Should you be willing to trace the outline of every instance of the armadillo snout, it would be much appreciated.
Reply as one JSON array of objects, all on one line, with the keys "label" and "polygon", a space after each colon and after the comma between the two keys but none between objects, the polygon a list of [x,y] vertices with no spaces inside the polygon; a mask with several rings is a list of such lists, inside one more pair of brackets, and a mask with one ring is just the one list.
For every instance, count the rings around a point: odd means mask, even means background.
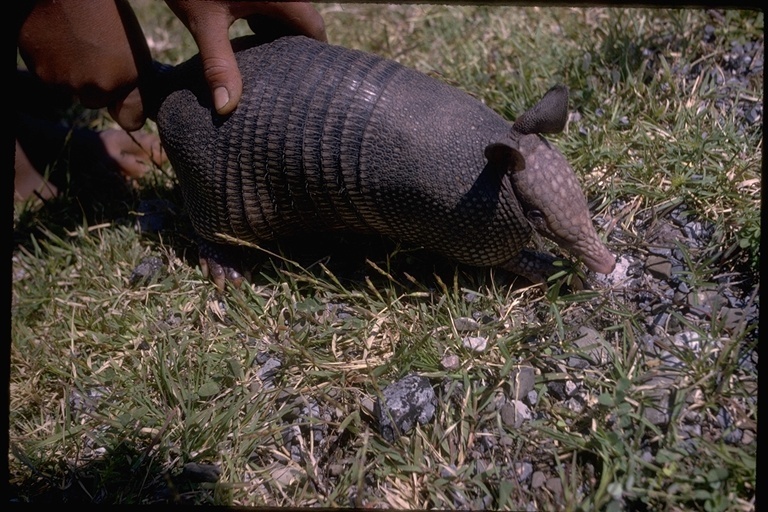
[{"label": "armadillo snout", "polygon": [[567,205],[567,206],[551,208],[551,203],[545,210],[546,224],[539,231],[578,258],[591,270],[603,274],[610,274],[615,267],[616,262],[614,256],[603,243],[593,225],[586,201],[579,189],[578,195],[570,201],[557,206]]},{"label": "armadillo snout", "polygon": [[[550,215],[546,224],[538,229],[540,233],[553,241],[579,259],[592,271],[604,274],[609,274],[614,270],[616,262],[614,256],[603,243],[596,232],[588,215],[584,214],[578,215],[572,217],[560,216],[554,218]],[[584,202],[584,212],[588,208]]]},{"label": "armadillo snout", "polygon": [[596,233],[591,237],[582,243],[577,243],[569,248],[571,253],[577,255],[586,266],[592,271],[603,274],[608,274],[612,273],[616,265],[615,257],[599,239]]},{"label": "armadillo snout", "polygon": [[565,158],[542,138],[530,135],[521,138],[520,147],[525,159],[525,168],[512,174],[515,192],[531,218],[530,212],[537,211],[536,221],[532,224],[540,233],[549,238],[581,260],[591,270],[609,275],[615,267],[615,259],[602,242],[594,228],[586,199],[575,174]]}]

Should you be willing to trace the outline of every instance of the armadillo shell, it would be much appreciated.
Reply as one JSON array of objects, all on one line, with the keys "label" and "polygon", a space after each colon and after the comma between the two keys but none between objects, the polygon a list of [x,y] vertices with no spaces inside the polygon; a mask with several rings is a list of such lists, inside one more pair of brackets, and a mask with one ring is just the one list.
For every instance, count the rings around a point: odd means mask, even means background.
[{"label": "armadillo shell", "polygon": [[298,37],[288,37],[236,52],[244,84],[243,96],[236,110],[228,117],[218,117],[213,109],[197,56],[163,76],[164,88],[156,118],[162,143],[176,172],[193,225],[204,239],[219,242],[218,233],[255,243],[303,233],[339,229],[382,234],[441,253],[463,263],[482,266],[502,263],[520,251],[532,234],[514,195],[504,169],[492,169],[483,156],[487,145],[510,135],[510,124],[486,106],[460,90],[382,57]]}]

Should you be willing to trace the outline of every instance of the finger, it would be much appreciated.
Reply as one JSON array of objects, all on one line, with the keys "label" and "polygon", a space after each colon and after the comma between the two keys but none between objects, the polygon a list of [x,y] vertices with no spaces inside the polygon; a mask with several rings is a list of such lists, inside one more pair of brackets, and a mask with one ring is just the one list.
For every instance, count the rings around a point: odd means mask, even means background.
[{"label": "finger", "polygon": [[209,46],[208,43],[199,43],[204,75],[212,95],[215,110],[221,115],[230,114],[236,107],[242,95],[242,78],[229,41],[223,45]]},{"label": "finger", "polygon": [[223,14],[219,16],[210,16],[206,21],[204,27],[192,33],[200,52],[204,75],[212,95],[215,110],[222,115],[230,114],[235,108],[240,100],[242,93],[242,79],[228,36],[228,30],[232,20]]},{"label": "finger", "polygon": [[311,4],[295,2],[266,2],[261,4],[260,16],[248,17],[248,25],[257,34],[268,40],[287,35],[302,35],[326,42],[327,38],[324,21],[321,15]]},{"label": "finger", "polygon": [[239,102],[242,92],[242,80],[229,40],[228,29],[237,18],[232,12],[233,6],[241,4],[253,4],[257,2],[223,2],[192,0],[166,0],[166,3],[185,25],[197,44],[202,62],[204,75],[214,101],[214,107],[219,114],[225,115],[231,113]]},{"label": "finger", "polygon": [[146,116],[139,88],[135,88],[126,96],[123,99],[111,104],[108,108],[108,111],[111,116],[121,127],[127,131],[135,131],[140,129],[144,124],[146,120]]},{"label": "finger", "polygon": [[203,33],[195,38],[200,52],[204,75],[212,95],[215,110],[222,115],[226,115],[232,112],[240,100],[242,93],[242,78],[228,38],[220,38],[218,32],[212,31]]},{"label": "finger", "polygon": [[29,69],[45,82],[63,87],[78,99],[86,108],[101,108],[122,100],[128,92],[140,82],[141,76],[151,71],[152,59],[147,43],[138,21],[127,0],[90,0],[77,2],[38,1],[22,25],[18,40],[19,53]]}]

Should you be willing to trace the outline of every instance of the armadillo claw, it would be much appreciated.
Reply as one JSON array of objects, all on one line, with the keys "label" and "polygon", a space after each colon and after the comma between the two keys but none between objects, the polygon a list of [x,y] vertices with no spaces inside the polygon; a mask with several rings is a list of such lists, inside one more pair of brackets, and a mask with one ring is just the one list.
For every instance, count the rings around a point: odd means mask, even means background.
[{"label": "armadillo claw", "polygon": [[523,277],[535,284],[546,284],[547,278],[557,270],[553,264],[556,259],[553,255],[546,253],[541,253],[524,249],[512,259],[503,264],[502,267]]},{"label": "armadillo claw", "polygon": [[225,253],[226,251],[213,245],[206,243],[200,243],[200,251],[199,262],[203,276],[210,279],[219,291],[223,291],[227,282],[236,288],[240,288],[245,279],[244,275],[235,269],[230,259],[231,255]]},{"label": "armadillo claw", "polygon": [[[503,265],[505,269],[515,273],[524,277],[533,283],[541,286],[542,290],[546,291],[548,279],[560,270],[569,266],[568,262],[549,253],[543,253],[524,249],[514,258]],[[573,274],[568,286],[574,291],[582,290],[586,288],[585,284],[582,279]]]}]

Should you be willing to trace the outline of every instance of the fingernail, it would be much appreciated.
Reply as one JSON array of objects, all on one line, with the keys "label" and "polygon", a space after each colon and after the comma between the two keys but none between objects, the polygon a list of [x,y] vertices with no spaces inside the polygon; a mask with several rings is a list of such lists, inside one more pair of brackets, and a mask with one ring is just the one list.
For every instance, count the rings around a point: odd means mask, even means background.
[{"label": "fingernail", "polygon": [[224,87],[217,87],[214,91],[214,105],[216,110],[219,111],[226,106],[230,99],[228,90]]}]

